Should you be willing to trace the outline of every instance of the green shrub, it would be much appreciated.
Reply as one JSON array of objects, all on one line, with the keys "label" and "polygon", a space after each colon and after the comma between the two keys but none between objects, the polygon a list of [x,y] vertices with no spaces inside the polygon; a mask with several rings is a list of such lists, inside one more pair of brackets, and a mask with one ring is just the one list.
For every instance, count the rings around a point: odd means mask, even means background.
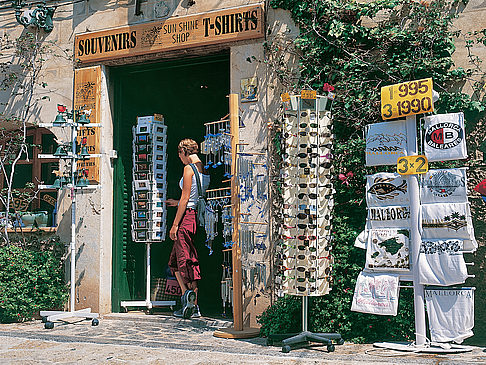
[{"label": "green shrub", "polygon": [[267,336],[270,334],[289,333],[300,332],[302,328],[301,321],[301,300],[302,299],[290,296],[285,296],[277,300],[275,304],[262,313],[262,315],[257,317],[258,322],[262,325],[259,333],[263,336]]},{"label": "green shrub", "polygon": [[63,244],[56,238],[41,240],[37,237],[32,237],[26,245],[10,244],[0,247],[0,323],[31,320],[33,315],[40,310],[47,310],[55,308],[62,308],[69,295],[64,279],[62,255],[64,248]]}]

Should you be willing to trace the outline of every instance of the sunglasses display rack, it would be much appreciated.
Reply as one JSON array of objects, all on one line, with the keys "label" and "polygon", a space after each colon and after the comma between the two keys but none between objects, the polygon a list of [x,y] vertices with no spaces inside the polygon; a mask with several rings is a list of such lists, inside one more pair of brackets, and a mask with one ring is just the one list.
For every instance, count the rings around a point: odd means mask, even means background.
[{"label": "sunglasses display rack", "polygon": [[334,189],[331,180],[333,136],[330,111],[326,109],[329,98],[318,96],[314,99],[306,99],[292,95],[290,103],[286,103],[282,133],[283,138],[282,143],[284,147],[282,175],[283,179],[283,222],[281,230],[281,250],[277,256],[282,285],[281,293],[302,296],[321,296],[327,294],[330,290],[332,260],[331,251],[331,225]]},{"label": "sunglasses display rack", "polygon": [[150,309],[155,306],[170,306],[175,305],[176,301],[151,301],[150,297],[151,285],[151,261],[150,248],[152,243],[165,241],[167,228],[167,211],[165,203],[167,199],[167,128],[161,115],[138,117],[137,124],[132,128],[133,140],[132,146],[133,150],[132,211],[132,223],[131,228],[132,240],[137,243],[144,243],[146,247],[146,300],[121,301],[120,305],[125,310],[129,307],[146,307]]},{"label": "sunglasses display rack", "polygon": [[333,260],[331,254],[331,226],[334,188],[331,181],[332,171],[332,148],[333,140],[330,107],[335,94],[330,93],[326,96],[319,96],[312,92],[304,92],[300,95],[281,95],[284,106],[284,115],[281,144],[283,148],[281,175],[279,182],[283,203],[279,236],[280,249],[276,253],[277,273],[275,280],[277,295],[289,294],[302,297],[302,332],[298,334],[270,334],[267,339],[267,344],[271,345],[275,342],[282,343],[282,352],[287,353],[294,348],[308,347],[311,343],[319,343],[327,346],[328,353],[334,351],[336,343],[341,346],[344,342],[339,333],[312,333],[307,330],[308,320],[308,296],[325,296],[331,289],[331,273]]}]

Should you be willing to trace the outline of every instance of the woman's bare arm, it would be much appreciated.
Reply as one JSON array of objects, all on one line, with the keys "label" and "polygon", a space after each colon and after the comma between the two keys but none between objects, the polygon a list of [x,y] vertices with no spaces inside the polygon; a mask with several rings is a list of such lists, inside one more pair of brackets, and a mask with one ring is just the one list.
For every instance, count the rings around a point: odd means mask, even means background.
[{"label": "woman's bare arm", "polygon": [[177,210],[176,216],[175,216],[172,227],[170,230],[169,235],[172,240],[176,239],[177,230],[179,226],[181,220],[185,211],[190,197],[192,182],[192,177],[194,174],[194,172],[190,166],[186,165],[184,168],[183,177],[183,186],[181,196]]}]

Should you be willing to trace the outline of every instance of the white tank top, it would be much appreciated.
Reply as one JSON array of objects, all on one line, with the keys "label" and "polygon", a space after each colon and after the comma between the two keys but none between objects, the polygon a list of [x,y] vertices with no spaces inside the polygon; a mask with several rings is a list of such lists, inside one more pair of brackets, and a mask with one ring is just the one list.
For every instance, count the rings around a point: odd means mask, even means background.
[{"label": "white tank top", "polygon": [[[198,195],[196,178],[195,173],[192,177],[192,179],[191,190],[189,200],[186,207],[189,208],[195,209],[198,198]],[[201,182],[201,186],[204,192],[208,189],[210,182],[210,175],[205,175],[198,171],[200,178]],[[183,185],[183,176],[180,180],[179,185],[182,191]]]}]

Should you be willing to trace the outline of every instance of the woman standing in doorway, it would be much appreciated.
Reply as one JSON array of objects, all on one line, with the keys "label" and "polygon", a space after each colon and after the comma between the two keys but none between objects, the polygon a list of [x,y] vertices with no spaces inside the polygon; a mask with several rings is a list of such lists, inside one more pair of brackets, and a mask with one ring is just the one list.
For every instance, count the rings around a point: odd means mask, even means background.
[{"label": "woman standing in doorway", "polygon": [[196,206],[198,198],[198,190],[194,166],[199,175],[201,186],[204,191],[208,188],[210,180],[209,176],[197,154],[198,152],[198,145],[193,139],[183,139],[178,146],[178,155],[184,165],[183,176],[180,181],[179,185],[182,191],[180,200],[170,199],[166,201],[167,206],[177,206],[177,212],[172,226],[169,233],[170,238],[175,242],[169,260],[169,266],[172,272],[175,276],[182,290],[183,294],[181,298],[182,306],[180,310],[174,312],[174,316],[186,318],[195,317],[200,317],[199,308],[197,304],[197,296],[198,292],[197,283],[201,278],[197,252],[194,243],[197,223],[196,222]]}]

